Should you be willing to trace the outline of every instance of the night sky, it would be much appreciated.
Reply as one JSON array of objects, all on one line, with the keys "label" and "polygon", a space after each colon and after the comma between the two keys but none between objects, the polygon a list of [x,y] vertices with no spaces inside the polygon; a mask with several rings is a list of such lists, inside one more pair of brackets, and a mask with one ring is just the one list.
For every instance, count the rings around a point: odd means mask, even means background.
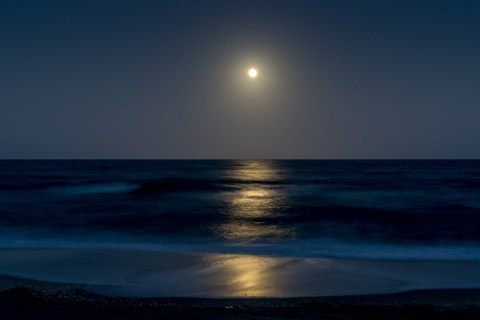
[{"label": "night sky", "polygon": [[[0,158],[136,158],[140,159],[193,158],[316,158],[320,159],[401,158],[480,158],[480,1],[455,0],[301,1],[228,1],[60,0],[0,1]],[[251,80],[246,71],[253,66],[258,69],[259,77]]]}]

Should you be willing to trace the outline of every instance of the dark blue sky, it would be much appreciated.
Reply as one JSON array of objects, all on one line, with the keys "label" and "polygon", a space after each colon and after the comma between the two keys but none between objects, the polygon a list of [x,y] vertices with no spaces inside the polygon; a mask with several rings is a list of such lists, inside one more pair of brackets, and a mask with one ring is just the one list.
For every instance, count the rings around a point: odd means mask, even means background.
[{"label": "dark blue sky", "polygon": [[[441,1],[380,0],[282,1],[99,1],[75,0],[63,1],[14,0],[0,2],[0,158],[372,158],[480,158],[480,2],[463,0]],[[261,76],[252,81],[245,76],[249,66],[256,66]]]}]

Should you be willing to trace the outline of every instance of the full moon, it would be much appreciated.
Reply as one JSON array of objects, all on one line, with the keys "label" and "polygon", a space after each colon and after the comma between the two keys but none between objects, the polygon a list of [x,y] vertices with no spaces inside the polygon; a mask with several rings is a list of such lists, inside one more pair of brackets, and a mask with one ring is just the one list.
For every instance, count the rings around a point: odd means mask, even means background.
[{"label": "full moon", "polygon": [[256,69],[255,68],[251,68],[248,70],[248,74],[250,78],[256,78],[258,75],[258,73]]}]

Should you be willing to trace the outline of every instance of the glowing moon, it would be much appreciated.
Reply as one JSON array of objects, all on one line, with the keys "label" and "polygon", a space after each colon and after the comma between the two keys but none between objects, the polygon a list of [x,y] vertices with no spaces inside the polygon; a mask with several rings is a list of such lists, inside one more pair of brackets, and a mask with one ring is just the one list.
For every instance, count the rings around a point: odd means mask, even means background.
[{"label": "glowing moon", "polygon": [[251,68],[248,70],[248,74],[250,78],[256,78],[258,76],[258,72],[255,68]]}]

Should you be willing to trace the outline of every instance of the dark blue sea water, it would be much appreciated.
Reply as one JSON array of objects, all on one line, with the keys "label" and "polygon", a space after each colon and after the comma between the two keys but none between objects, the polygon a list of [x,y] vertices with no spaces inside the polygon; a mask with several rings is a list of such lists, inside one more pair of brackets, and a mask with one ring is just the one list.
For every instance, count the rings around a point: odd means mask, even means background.
[{"label": "dark blue sea water", "polygon": [[0,161],[0,247],[111,247],[190,252],[243,253],[282,256],[387,259],[480,260],[480,161]]}]

